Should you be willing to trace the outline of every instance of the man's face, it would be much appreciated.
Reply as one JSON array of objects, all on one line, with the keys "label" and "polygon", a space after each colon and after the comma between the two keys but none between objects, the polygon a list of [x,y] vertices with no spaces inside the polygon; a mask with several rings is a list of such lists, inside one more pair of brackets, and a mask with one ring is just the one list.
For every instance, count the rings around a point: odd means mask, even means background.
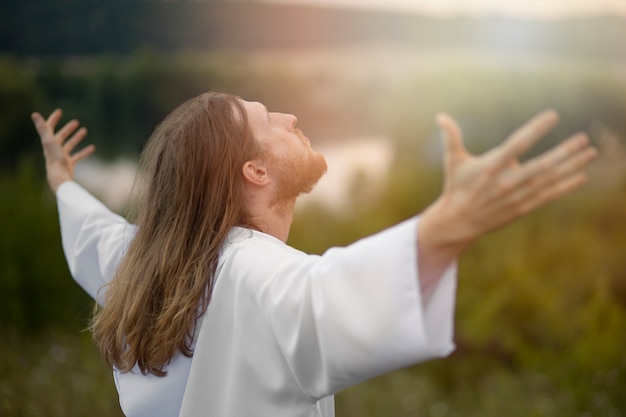
[{"label": "man's face", "polygon": [[251,102],[243,101],[244,106],[253,135],[263,151],[262,159],[266,159],[270,170],[269,175],[277,184],[274,204],[290,201],[301,194],[310,192],[326,171],[327,166],[323,155],[312,149],[309,141],[296,126],[297,118],[293,115],[273,112],[269,112],[264,105],[258,102]]}]

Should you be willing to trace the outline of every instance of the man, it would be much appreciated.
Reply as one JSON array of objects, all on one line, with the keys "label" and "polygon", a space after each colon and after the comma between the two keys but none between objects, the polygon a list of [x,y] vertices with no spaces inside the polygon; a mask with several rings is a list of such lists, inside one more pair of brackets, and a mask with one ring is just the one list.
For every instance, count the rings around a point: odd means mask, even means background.
[{"label": "man", "polygon": [[423,214],[344,248],[333,248],[321,256],[305,254],[286,245],[297,195],[311,190],[327,168],[322,156],[311,149],[308,139],[296,128],[296,116],[269,112],[262,104],[223,94],[206,93],[185,103],[166,118],[152,136],[142,155],[134,226],[108,210],[73,181],[73,166],[95,150],[92,146],[72,152],[87,133],[73,120],[55,133],[61,114],[57,109],[46,121],[37,113],[32,115],[43,145],[49,185],[57,195],[64,250],[73,276],[103,307],[94,320],[93,333],[107,362],[113,367],[122,408],[127,416],[334,416],[333,393],[368,378],[451,352],[455,284],[455,259],[474,239],[574,190],[586,180],[582,170],[596,155],[584,134],[577,134],[553,149],[522,164],[516,160],[558,121],[555,111],[544,111],[515,132],[501,145],[480,156],[472,156],[464,148],[459,127],[447,114],[436,119],[444,132],[445,183],[442,194]]}]

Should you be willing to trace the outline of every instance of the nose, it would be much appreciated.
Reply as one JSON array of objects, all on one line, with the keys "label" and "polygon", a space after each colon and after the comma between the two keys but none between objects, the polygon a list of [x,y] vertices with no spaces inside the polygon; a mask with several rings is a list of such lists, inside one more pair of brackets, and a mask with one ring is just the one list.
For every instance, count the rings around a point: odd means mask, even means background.
[{"label": "nose", "polygon": [[296,125],[298,120],[296,116],[288,113],[287,118],[289,126],[291,129],[295,128]]}]

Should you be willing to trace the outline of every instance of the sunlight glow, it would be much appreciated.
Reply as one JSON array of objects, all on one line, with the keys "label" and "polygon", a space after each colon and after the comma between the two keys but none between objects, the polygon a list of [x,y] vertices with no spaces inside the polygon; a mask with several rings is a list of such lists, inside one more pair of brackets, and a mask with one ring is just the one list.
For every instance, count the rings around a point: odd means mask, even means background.
[{"label": "sunlight glow", "polygon": [[497,0],[262,0],[268,2],[303,5],[314,5],[328,7],[342,7],[415,13],[436,16],[452,16],[456,15],[479,16],[492,15],[528,18],[550,18],[602,15],[615,15],[626,16],[626,0],[620,0],[509,0],[505,1]]}]

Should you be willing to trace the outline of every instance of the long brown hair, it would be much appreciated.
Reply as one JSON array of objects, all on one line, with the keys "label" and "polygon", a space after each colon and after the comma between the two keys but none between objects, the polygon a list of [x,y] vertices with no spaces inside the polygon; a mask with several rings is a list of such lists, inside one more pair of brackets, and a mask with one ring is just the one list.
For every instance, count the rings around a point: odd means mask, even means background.
[{"label": "long brown hair", "polygon": [[247,220],[243,202],[242,165],[259,151],[248,127],[246,114],[240,100],[233,96],[217,93],[206,93],[184,103],[169,115],[155,130],[142,154],[134,195],[133,221],[137,226],[137,231],[113,279],[106,290],[104,307],[96,312],[92,325],[92,333],[106,362],[123,372],[130,371],[136,363],[142,372],[162,376],[166,375],[164,368],[178,351],[190,357],[196,321],[205,311],[211,296],[220,249],[230,229],[237,225],[245,225]]}]

